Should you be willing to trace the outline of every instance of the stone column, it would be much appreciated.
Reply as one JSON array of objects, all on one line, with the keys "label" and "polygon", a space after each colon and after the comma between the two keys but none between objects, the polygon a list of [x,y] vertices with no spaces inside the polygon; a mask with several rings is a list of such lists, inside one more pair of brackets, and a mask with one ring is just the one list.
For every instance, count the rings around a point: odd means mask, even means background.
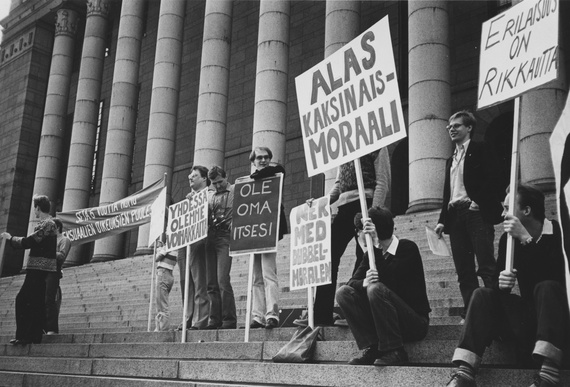
[{"label": "stone column", "polygon": [[[71,139],[63,205],[63,211],[84,208],[89,206],[90,187],[97,127],[100,94],[106,43],[107,22],[110,0],[87,0],[87,15],[79,75]],[[85,263],[87,259],[82,252],[83,248],[72,248],[66,262],[66,267]]]},{"label": "stone column", "polygon": [[[61,178],[61,169],[66,123],[67,109],[72,71],[74,50],[77,27],[79,19],[77,11],[68,9],[58,9],[55,26],[55,34],[45,104],[34,185],[33,193],[46,194],[50,198],[52,214],[55,210],[58,199],[58,194]],[[31,233],[37,221],[32,208],[27,235]]]},{"label": "stone column", "polygon": [[[520,181],[537,185],[544,191],[555,191],[555,179],[550,150],[549,139],[552,132],[561,115],[567,96],[567,91],[562,39],[559,39],[559,59],[558,66],[559,74],[558,79],[522,95],[520,106],[520,132],[519,155]],[[517,4],[523,0],[513,0],[513,6]],[[559,23],[562,24],[562,17]]]},{"label": "stone column", "polygon": [[[325,47],[324,54],[325,58],[329,56],[355,38],[360,32],[360,0],[347,0],[343,1],[327,0],[326,5],[325,32]],[[325,172],[324,194],[328,194],[336,179],[337,169],[335,168]]]},{"label": "stone column", "polygon": [[451,101],[449,49],[449,14],[447,1],[433,1],[416,0],[408,2],[409,53],[409,178],[409,213],[440,208],[442,201],[446,159],[450,156],[452,150],[451,141],[445,127],[449,119]]},{"label": "stone column", "polygon": [[[139,0],[123,0],[118,34],[113,84],[110,105],[100,199],[100,205],[110,204],[127,196],[132,166],[133,147],[138,107],[138,82],[141,46],[143,34],[143,20],[145,4]],[[96,242],[92,262],[111,260],[121,258],[123,254],[124,233]]]},{"label": "stone column", "polygon": [[224,166],[229,84],[229,70],[230,62],[233,4],[233,0],[207,0],[205,8],[203,40],[196,128],[194,158],[194,164],[203,165],[209,168],[214,165]]},{"label": "stone column", "polygon": [[272,151],[273,157],[272,161],[285,165],[285,135],[287,119],[288,73],[289,51],[290,5],[289,1],[279,1],[261,0],[260,6],[255,97],[252,146],[268,146]]},{"label": "stone column", "polygon": [[[143,185],[145,188],[163,177],[166,172],[169,186],[171,182],[174,160],[179,93],[185,9],[186,5],[186,0],[162,0],[160,8],[152,89]],[[139,228],[136,254],[146,254],[152,252],[148,247],[148,234],[149,228],[148,224]]]}]

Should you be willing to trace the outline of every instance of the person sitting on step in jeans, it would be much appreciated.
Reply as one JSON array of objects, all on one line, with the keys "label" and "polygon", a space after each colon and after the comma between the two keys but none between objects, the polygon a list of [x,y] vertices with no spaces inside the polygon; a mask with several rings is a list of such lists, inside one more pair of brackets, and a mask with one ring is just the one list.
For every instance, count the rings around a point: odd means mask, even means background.
[{"label": "person sitting on step in jeans", "polygon": [[[509,193],[504,200],[504,233],[500,239],[497,269],[500,273],[494,288],[482,288],[476,289],[470,302],[459,343],[452,360],[459,367],[447,386],[476,387],[475,377],[480,365],[484,351],[494,338],[515,339],[519,355],[528,356],[532,353],[532,358],[542,365],[531,387],[559,386],[559,370],[563,356],[563,348],[568,338],[569,315],[566,295],[564,258],[562,250],[561,230],[558,222],[546,219],[543,193],[535,187],[522,184],[517,187],[517,199],[513,215],[508,214]],[[505,269],[507,237],[508,233],[514,238],[513,269]],[[520,296],[510,293],[518,279]]]},{"label": "person sitting on step in jeans", "polygon": [[360,213],[356,215],[354,221],[363,250],[366,251],[365,234],[369,234],[374,244],[376,270],[370,268],[367,251],[352,278],[336,292],[336,299],[346,319],[359,348],[364,351],[362,355],[349,361],[353,365],[376,365],[380,366],[404,364],[408,362],[408,356],[403,346],[404,342],[421,340],[427,335],[430,309],[426,288],[423,266],[419,249],[415,243],[406,239],[399,239],[393,235],[394,221],[390,210],[373,206],[369,211],[369,218],[363,219]]}]

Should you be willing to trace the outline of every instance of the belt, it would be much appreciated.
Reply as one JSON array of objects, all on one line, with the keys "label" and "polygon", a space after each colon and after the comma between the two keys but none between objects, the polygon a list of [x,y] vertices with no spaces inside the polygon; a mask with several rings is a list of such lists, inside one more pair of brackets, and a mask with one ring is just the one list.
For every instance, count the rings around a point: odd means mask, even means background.
[{"label": "belt", "polygon": [[465,201],[460,201],[448,204],[450,209],[459,210],[466,209],[470,207],[472,202],[473,201],[467,200]]}]

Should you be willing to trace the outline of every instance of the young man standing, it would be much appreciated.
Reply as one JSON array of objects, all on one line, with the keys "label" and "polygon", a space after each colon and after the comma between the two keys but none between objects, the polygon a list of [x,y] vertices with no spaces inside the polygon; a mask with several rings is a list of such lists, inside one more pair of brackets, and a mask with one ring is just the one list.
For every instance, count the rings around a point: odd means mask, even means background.
[{"label": "young man standing", "polygon": [[[486,288],[493,285],[495,272],[494,243],[494,225],[502,222],[501,213],[502,209],[500,202],[502,193],[500,167],[493,154],[484,144],[471,140],[476,127],[476,121],[472,113],[461,110],[450,117],[447,129],[455,148],[453,155],[447,161],[441,213],[435,231],[440,236],[444,232],[449,234],[453,258],[458,278],[460,291],[464,302],[464,312],[460,315],[464,318],[473,291],[479,287],[477,275],[481,277]],[[474,256],[476,256],[478,264],[477,272],[475,268]]]},{"label": "young man standing", "polygon": [[229,183],[225,170],[218,166],[214,166],[208,171],[208,176],[215,190],[209,201],[209,221],[208,236],[206,244],[206,259],[208,280],[207,285],[207,290],[210,301],[210,307],[209,320],[207,328],[212,329],[220,328],[225,329],[237,329],[237,315],[234,294],[230,279],[230,274],[232,263],[232,258],[229,254],[229,248],[234,192],[234,186]]}]

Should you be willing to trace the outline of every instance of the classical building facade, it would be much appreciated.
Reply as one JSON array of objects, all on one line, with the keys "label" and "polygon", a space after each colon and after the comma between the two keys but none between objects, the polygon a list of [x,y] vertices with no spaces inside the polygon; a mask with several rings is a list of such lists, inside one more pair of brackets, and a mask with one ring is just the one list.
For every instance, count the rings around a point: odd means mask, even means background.
[{"label": "classical building facade", "polygon": [[[481,24],[519,1],[415,1],[121,0],[12,0],[10,15],[0,22],[4,30],[0,50],[0,229],[22,236],[33,226],[30,204],[33,193],[48,194],[54,212],[108,204],[139,190],[167,174],[171,201],[180,201],[189,190],[187,178],[192,165],[222,165],[232,180],[250,173],[249,153],[253,145],[268,145],[274,152],[274,161],[286,166],[284,202],[288,209],[327,192],[335,173],[307,178],[294,79],[384,17],[388,15],[408,138],[390,146],[392,185],[388,206],[397,214],[436,210],[441,204],[444,165],[453,150],[445,126],[450,113],[464,108],[475,111],[479,124],[475,138],[491,143],[508,172],[513,116],[513,101],[476,112],[478,66]],[[547,192],[554,190],[554,176],[550,163],[548,139],[566,100],[568,63],[563,59],[570,40],[568,23],[561,23],[559,80],[524,95],[521,101],[521,180],[539,185]],[[147,252],[145,226],[140,229],[72,250],[68,265],[107,260]],[[3,275],[18,273],[21,267],[22,255],[7,249]],[[561,21],[570,17],[569,5],[560,2]]]}]

